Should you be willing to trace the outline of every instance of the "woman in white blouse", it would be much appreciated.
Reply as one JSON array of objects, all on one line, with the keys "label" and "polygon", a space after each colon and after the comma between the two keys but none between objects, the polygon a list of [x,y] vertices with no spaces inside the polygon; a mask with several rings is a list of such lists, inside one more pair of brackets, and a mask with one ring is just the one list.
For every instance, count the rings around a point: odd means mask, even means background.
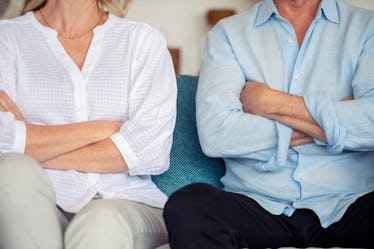
[{"label": "woman in white blouse", "polygon": [[145,24],[123,19],[129,3],[118,0],[25,0],[23,15],[14,19],[0,21],[0,232],[0,249],[47,249],[68,248],[79,249],[106,248],[137,249],[154,248],[166,242],[167,236],[162,217],[162,209],[167,197],[152,183],[150,175],[159,174],[167,170],[175,120],[176,90],[175,75],[164,37],[156,30]]}]

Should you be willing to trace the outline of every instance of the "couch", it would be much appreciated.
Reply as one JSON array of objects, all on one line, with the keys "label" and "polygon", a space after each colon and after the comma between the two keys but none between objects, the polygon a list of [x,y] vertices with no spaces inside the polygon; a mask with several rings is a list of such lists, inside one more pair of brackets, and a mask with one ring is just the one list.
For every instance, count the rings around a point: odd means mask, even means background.
[{"label": "couch", "polygon": [[178,93],[177,102],[177,116],[175,129],[173,137],[173,145],[171,150],[170,163],[170,167],[168,171],[161,175],[153,176],[153,180],[158,187],[168,196],[176,190],[191,183],[200,182],[206,182],[218,187],[222,187],[220,180],[225,171],[224,161],[219,158],[210,158],[204,155],[201,149],[198,138],[196,125],[195,112],[195,94],[197,85],[198,77],[196,76],[178,75],[177,80]]}]

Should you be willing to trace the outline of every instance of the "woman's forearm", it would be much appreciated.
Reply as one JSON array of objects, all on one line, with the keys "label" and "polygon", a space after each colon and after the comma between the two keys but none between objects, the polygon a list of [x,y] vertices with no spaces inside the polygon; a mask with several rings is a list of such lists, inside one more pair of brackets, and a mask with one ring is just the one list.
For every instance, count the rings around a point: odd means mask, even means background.
[{"label": "woman's forearm", "polygon": [[76,123],[64,125],[34,125],[26,124],[26,145],[25,154],[29,155],[39,161],[43,162],[56,157],[78,149],[93,143],[101,141],[109,137],[120,129],[121,123],[113,121],[90,121],[86,122]]},{"label": "woman's forearm", "polygon": [[85,146],[81,148],[56,157],[46,161],[42,162],[42,164],[45,168],[63,170],[75,170],[83,172],[96,173],[106,173],[127,172],[128,170],[127,165],[122,156],[110,138],[105,140],[92,144]]}]

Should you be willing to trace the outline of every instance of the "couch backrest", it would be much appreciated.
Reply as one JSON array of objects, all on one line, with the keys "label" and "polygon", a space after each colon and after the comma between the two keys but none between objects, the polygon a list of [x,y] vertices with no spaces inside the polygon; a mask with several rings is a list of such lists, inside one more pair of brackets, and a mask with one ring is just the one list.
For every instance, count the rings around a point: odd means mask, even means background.
[{"label": "couch backrest", "polygon": [[157,186],[165,193],[169,195],[176,190],[188,184],[196,182],[206,182],[218,187],[222,187],[220,180],[225,171],[224,160],[216,158],[210,158],[204,155],[200,146],[197,133],[195,113],[195,94],[198,80],[197,76],[178,75],[177,78],[178,91],[177,104],[177,116],[176,125],[173,138],[173,144],[171,152],[170,167],[168,171],[161,175],[152,177]]}]

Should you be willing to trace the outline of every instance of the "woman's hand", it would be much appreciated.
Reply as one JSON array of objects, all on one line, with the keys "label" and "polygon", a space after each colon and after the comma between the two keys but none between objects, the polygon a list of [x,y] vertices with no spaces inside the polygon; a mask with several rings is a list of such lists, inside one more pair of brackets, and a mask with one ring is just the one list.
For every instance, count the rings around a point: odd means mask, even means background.
[{"label": "woman's hand", "polygon": [[7,94],[6,92],[0,89],[0,111],[5,112],[9,112],[13,113],[16,119],[20,121],[25,121],[23,116],[16,105]]}]

